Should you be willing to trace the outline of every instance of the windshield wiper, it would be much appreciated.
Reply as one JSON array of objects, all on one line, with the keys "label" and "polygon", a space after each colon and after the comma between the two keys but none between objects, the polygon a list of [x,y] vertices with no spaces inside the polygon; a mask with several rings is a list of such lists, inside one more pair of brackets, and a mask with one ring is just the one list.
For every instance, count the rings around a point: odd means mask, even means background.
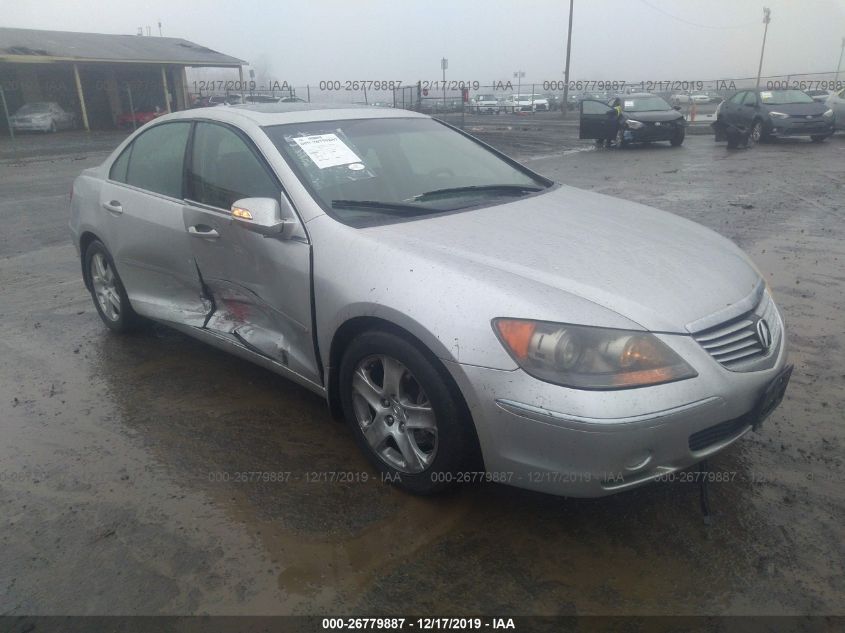
[{"label": "windshield wiper", "polygon": [[442,211],[441,209],[433,209],[413,204],[384,202],[371,200],[336,199],[331,201],[332,208],[341,208],[375,210],[385,214],[401,216],[416,215],[420,215],[428,213],[436,213]]},{"label": "windshield wiper", "polygon": [[540,191],[544,188],[538,186],[509,184],[491,184],[489,185],[479,185],[447,188],[435,190],[416,195],[411,199],[419,201],[429,197],[445,195],[490,191],[495,192],[502,192],[511,195],[517,195],[523,193]]}]

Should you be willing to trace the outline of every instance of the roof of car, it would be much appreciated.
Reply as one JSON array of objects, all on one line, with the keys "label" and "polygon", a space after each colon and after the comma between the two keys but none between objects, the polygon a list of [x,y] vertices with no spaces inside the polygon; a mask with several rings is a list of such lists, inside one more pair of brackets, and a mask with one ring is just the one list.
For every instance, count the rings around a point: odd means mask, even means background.
[{"label": "roof of car", "polygon": [[429,118],[429,116],[412,111],[385,107],[359,106],[348,104],[322,104],[302,102],[292,103],[263,103],[195,108],[168,115],[170,119],[183,118],[208,118],[232,122],[247,120],[260,126],[278,125],[292,123],[315,122],[329,120],[345,120],[369,118]]}]

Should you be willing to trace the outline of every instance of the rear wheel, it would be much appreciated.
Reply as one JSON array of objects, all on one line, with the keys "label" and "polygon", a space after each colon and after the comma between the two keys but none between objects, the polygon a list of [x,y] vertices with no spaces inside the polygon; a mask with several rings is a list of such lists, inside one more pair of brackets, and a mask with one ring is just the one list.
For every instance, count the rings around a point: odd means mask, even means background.
[{"label": "rear wheel", "polygon": [[137,328],[141,322],[141,318],[135,313],[130,304],[124,287],[115,267],[111,256],[101,241],[95,240],[87,247],[84,257],[84,264],[90,291],[97,311],[101,319],[109,329],[119,332],[126,332]]},{"label": "rear wheel", "polygon": [[820,143],[824,141],[828,138],[828,135],[811,135],[811,141],[815,143]]},{"label": "rear wheel", "polygon": [[387,481],[416,494],[434,494],[455,484],[456,475],[471,455],[472,437],[470,423],[458,399],[433,363],[413,344],[401,337],[385,331],[369,331],[357,337],[346,351],[341,362],[339,382],[342,407],[360,448]]}]

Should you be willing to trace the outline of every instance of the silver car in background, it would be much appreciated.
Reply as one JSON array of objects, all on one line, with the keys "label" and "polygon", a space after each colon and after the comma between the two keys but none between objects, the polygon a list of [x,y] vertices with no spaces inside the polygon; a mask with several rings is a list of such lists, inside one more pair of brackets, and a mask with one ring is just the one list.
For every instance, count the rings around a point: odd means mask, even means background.
[{"label": "silver car in background", "polygon": [[64,110],[57,102],[36,102],[23,105],[10,118],[11,126],[15,132],[37,131],[46,133],[60,130],[71,129],[75,128],[75,115]]},{"label": "silver car in background", "polygon": [[562,495],[600,496],[628,489],[687,467],[727,447],[758,424],[781,402],[789,377],[784,324],[765,282],[747,256],[730,241],[699,225],[649,207],[553,183],[462,132],[426,116],[399,110],[274,105],[200,109],[160,117],[127,138],[101,166],[83,171],[73,185],[70,227],[82,260],[82,274],[102,320],[114,331],[130,330],[144,318],[159,321],[287,377],[327,399],[332,412],[348,421],[362,450],[383,475],[409,491],[431,494],[459,481],[489,480]]}]

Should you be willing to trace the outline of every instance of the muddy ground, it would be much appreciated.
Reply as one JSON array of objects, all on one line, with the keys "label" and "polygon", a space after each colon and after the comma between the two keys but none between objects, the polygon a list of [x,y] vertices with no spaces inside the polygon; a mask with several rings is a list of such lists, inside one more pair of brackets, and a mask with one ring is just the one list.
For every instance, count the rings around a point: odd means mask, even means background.
[{"label": "muddy ground", "polygon": [[[0,614],[704,614],[844,614],[845,606],[845,465],[843,461],[845,394],[845,203],[845,134],[820,145],[792,140],[731,152],[708,136],[689,136],[681,149],[662,144],[624,150],[597,150],[578,140],[573,126],[537,120],[509,125],[477,117],[469,121],[471,131],[556,180],[663,208],[707,225],[742,245],[764,271],[788,323],[790,352],[796,368],[786,402],[763,426],[711,461],[733,481],[711,486],[714,524],[703,525],[696,485],[664,482],[599,500],[567,500],[490,484],[434,499],[418,499],[376,482],[344,426],[332,421],[322,400],[274,375],[160,326],[126,338],[112,335],[101,325],[81,281],[79,265],[66,230],[69,182],[82,168],[99,162],[120,137],[98,137],[89,144],[80,133],[19,140],[15,155],[4,138],[0,151]],[[291,471],[288,483],[238,483],[233,480],[243,471]],[[368,483],[308,482],[308,472],[370,473]]]}]

